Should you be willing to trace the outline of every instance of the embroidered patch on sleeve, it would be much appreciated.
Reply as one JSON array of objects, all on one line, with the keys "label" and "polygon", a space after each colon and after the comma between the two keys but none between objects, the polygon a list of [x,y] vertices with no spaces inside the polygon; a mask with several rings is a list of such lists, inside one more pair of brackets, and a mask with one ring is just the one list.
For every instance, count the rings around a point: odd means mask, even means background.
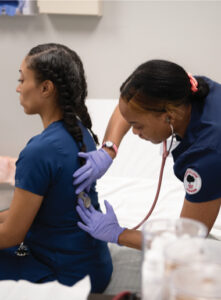
[{"label": "embroidered patch on sleeve", "polygon": [[195,170],[188,168],[184,176],[184,186],[186,193],[190,194],[191,195],[198,193],[200,190],[202,185],[202,181],[200,176]]}]

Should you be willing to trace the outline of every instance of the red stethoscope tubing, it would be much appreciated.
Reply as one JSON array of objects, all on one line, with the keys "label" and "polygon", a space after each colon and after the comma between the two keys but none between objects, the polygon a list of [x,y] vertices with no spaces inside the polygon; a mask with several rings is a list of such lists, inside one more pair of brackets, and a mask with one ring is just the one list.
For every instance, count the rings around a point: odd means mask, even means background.
[{"label": "red stethoscope tubing", "polygon": [[136,226],[132,228],[132,230],[136,230],[137,229],[149,218],[153,211],[156,205],[159,195],[160,192],[163,175],[164,168],[166,160],[170,152],[172,146],[173,140],[173,135],[172,138],[170,146],[167,152],[167,141],[166,139],[163,143],[163,150],[162,161],[161,165],[160,172],[157,189],[156,193],[155,198],[151,207],[148,213],[142,221]]}]

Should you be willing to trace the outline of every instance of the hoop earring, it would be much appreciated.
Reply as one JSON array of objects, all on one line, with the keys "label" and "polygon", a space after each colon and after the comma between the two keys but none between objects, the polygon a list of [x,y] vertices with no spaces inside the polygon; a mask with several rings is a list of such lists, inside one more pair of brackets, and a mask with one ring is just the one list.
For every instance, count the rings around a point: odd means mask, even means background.
[{"label": "hoop earring", "polygon": [[174,129],[172,124],[170,123],[169,122],[170,129],[171,127],[171,132],[172,134],[170,135],[174,136]]},{"label": "hoop earring", "polygon": [[166,122],[170,124],[170,119],[167,115],[166,120]]},{"label": "hoop earring", "polygon": [[168,116],[166,119],[167,124],[168,122],[171,130],[171,134],[173,138],[174,135],[174,130],[173,126],[170,121],[170,119]]}]

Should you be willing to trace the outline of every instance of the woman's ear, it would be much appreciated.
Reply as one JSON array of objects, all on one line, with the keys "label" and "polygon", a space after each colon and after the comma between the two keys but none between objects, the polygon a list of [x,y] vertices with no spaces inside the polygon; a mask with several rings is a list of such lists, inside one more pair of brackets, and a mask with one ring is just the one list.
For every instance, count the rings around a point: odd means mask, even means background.
[{"label": "woman's ear", "polygon": [[49,80],[45,80],[45,81],[41,83],[41,88],[42,94],[44,97],[48,97],[52,95],[54,93],[55,89],[53,82]]},{"label": "woman's ear", "polygon": [[168,124],[173,124],[174,122],[177,118],[179,114],[179,110],[175,107],[172,105],[167,105],[166,109],[165,118],[165,122],[170,123]]},{"label": "woman's ear", "polygon": [[173,122],[174,118],[174,116],[173,112],[169,111],[168,111],[161,113],[161,116],[160,116],[163,122],[168,123],[166,124],[171,124]]}]

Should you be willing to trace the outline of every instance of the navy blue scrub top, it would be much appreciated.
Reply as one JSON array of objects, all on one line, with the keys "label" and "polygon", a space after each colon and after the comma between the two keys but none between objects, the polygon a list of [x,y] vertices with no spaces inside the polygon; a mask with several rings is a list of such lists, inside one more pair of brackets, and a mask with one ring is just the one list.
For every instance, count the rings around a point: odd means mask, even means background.
[{"label": "navy blue scrub top", "polygon": [[[0,279],[25,279],[34,282],[44,282],[52,280],[57,280],[66,285],[72,285],[89,273],[92,285],[92,292],[102,292],[106,287],[109,282],[112,271],[112,264],[110,254],[106,243],[95,239],[78,227],[77,223],[80,219],[76,211],[77,200],[73,183],[73,174],[80,166],[78,157],[79,147],[64,126],[63,121],[58,121],[51,124],[39,135],[32,138],[21,153],[16,164],[15,186],[22,189],[29,191],[35,194],[44,196],[42,204],[34,221],[25,239],[24,243],[29,247],[30,255],[25,257],[19,257],[14,254],[14,248],[2,250],[0,252]],[[96,149],[93,139],[87,130],[81,125],[83,136],[87,151],[91,151]],[[94,207],[99,210],[100,209],[94,183],[89,193]]]},{"label": "navy blue scrub top", "polygon": [[172,152],[174,160],[174,173],[180,180],[184,182],[184,186],[186,193],[186,199],[192,202],[204,202],[214,200],[221,197],[221,125],[221,85],[205,77],[202,78],[209,84],[210,91],[204,102],[200,101],[196,101],[192,104],[191,119],[184,137],[176,148]]}]

